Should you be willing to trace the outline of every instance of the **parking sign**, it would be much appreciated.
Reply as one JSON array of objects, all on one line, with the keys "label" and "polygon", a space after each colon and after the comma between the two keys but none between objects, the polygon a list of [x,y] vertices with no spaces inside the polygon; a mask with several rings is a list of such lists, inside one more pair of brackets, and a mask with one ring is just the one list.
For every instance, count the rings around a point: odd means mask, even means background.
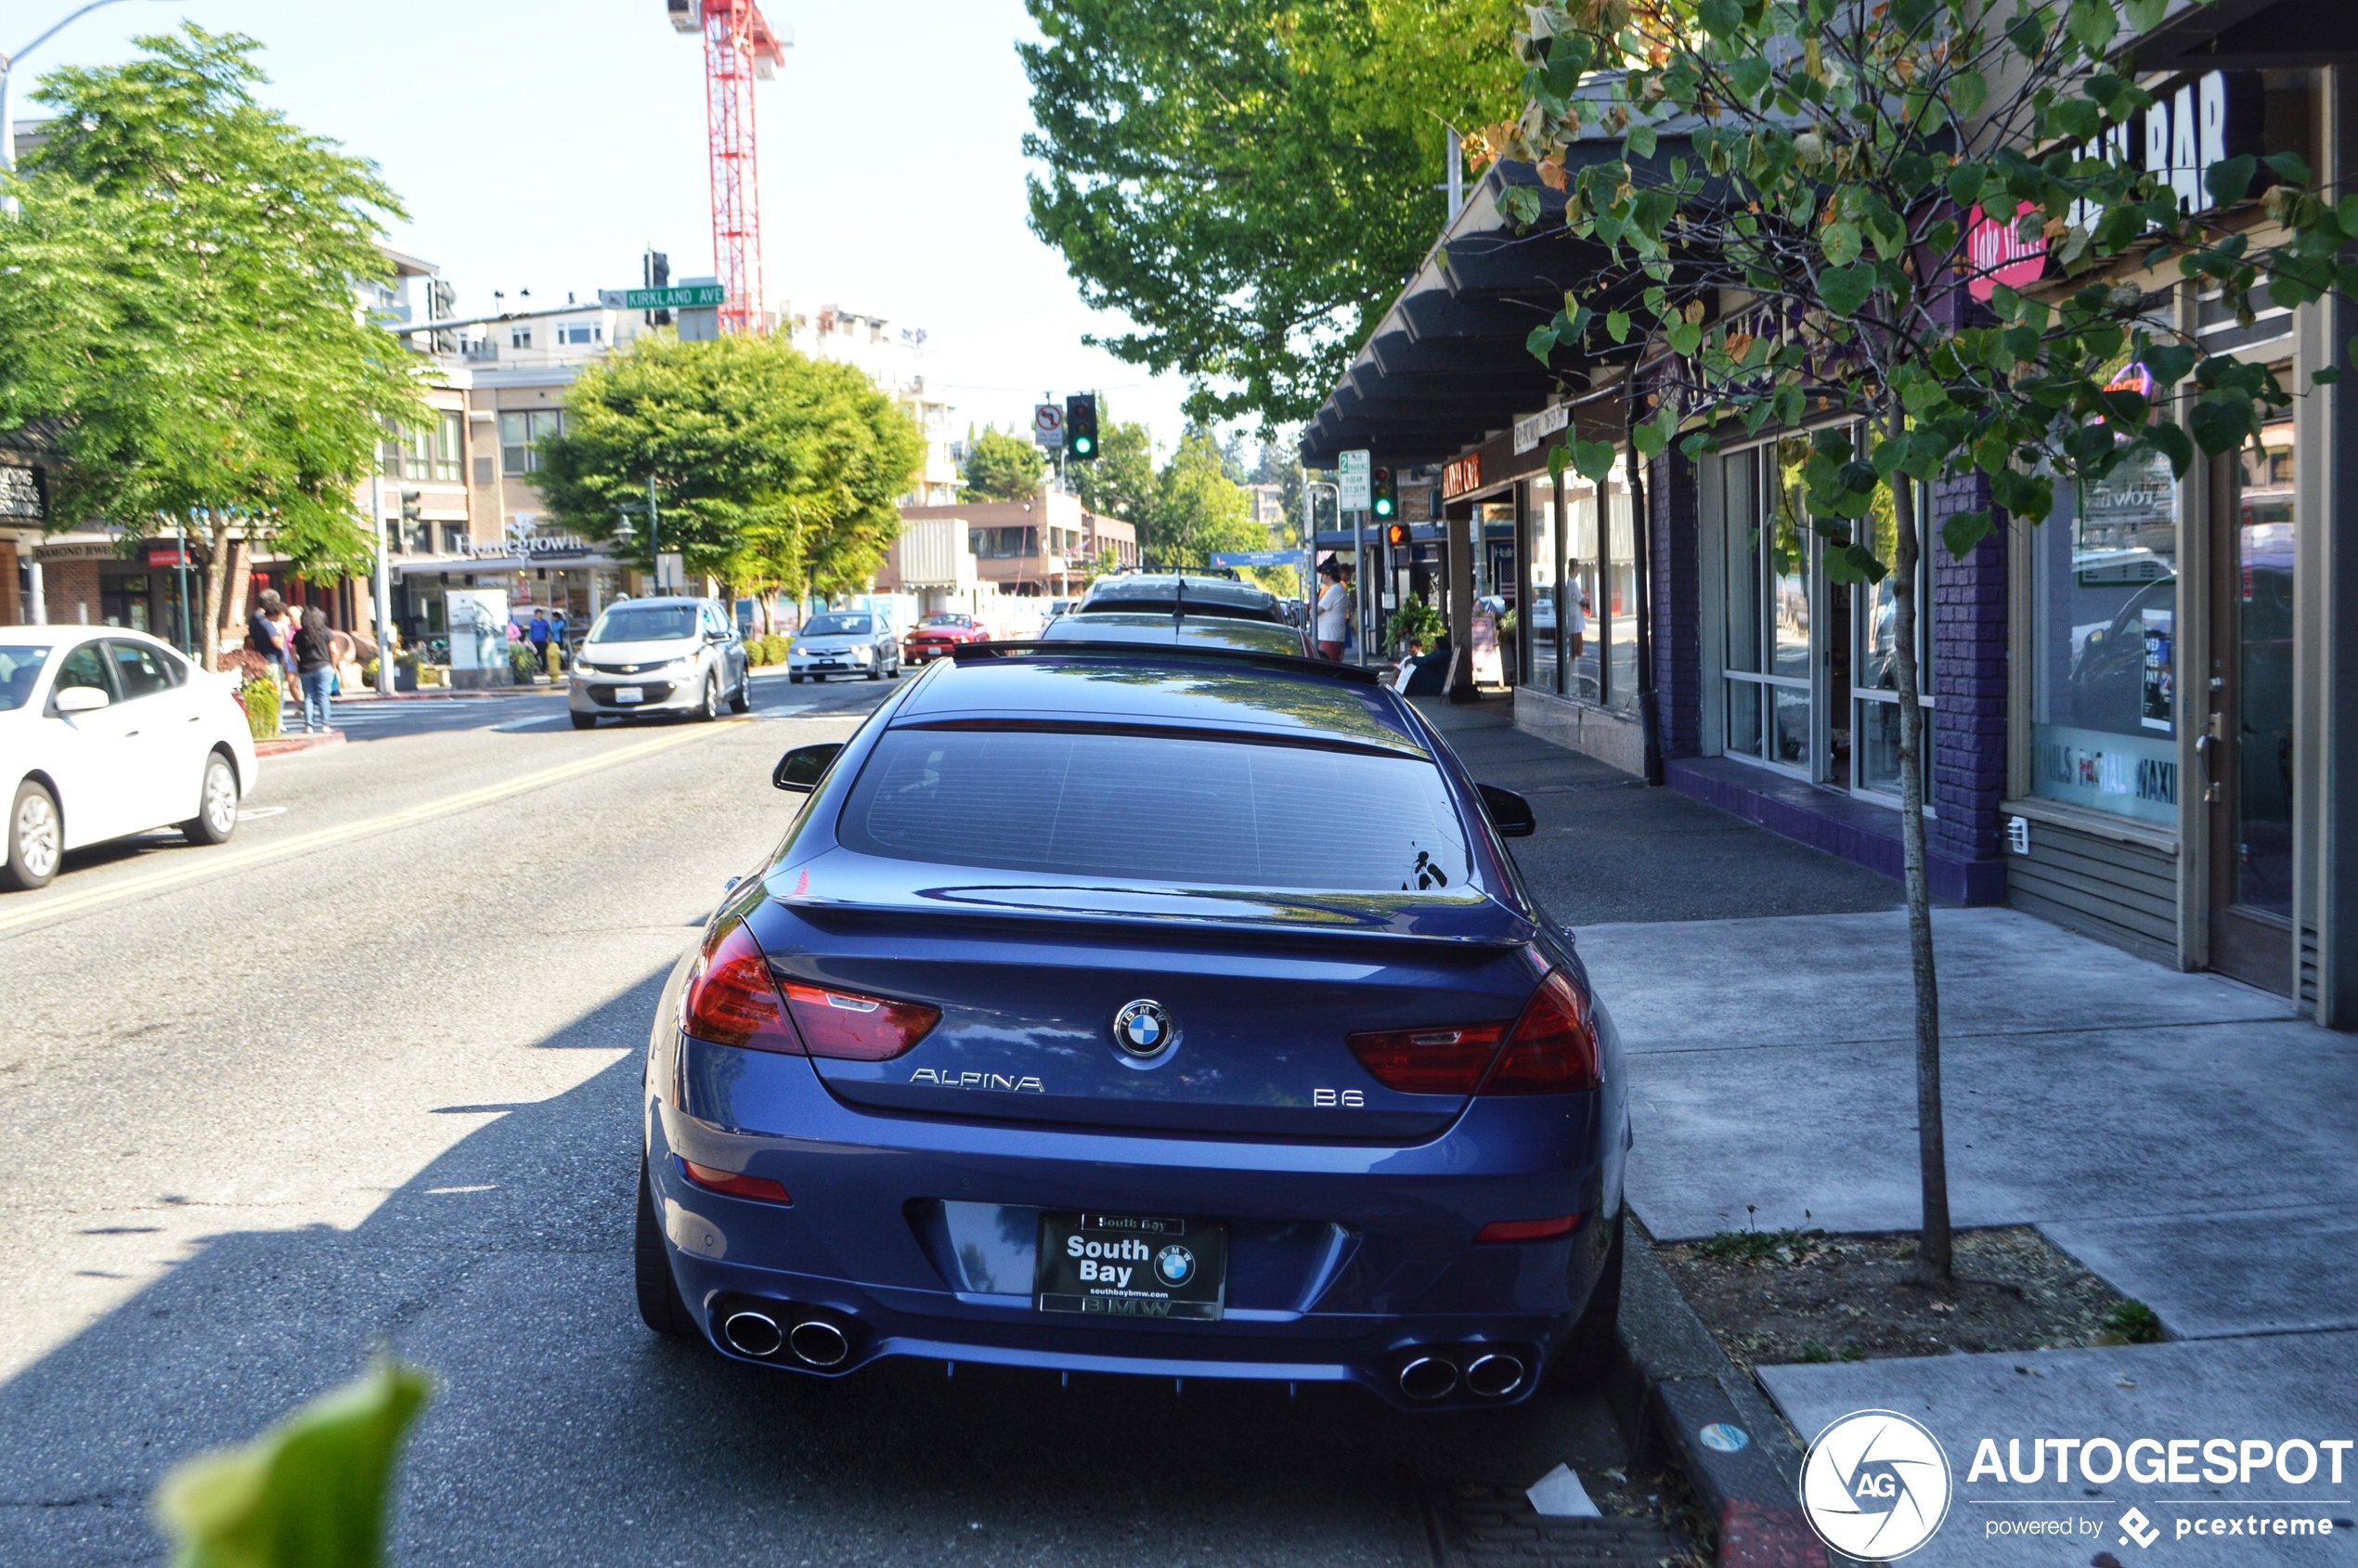
[{"label": "parking sign", "polygon": [[1337,460],[1339,508],[1343,511],[1364,511],[1372,509],[1371,456],[1367,449],[1340,451]]}]

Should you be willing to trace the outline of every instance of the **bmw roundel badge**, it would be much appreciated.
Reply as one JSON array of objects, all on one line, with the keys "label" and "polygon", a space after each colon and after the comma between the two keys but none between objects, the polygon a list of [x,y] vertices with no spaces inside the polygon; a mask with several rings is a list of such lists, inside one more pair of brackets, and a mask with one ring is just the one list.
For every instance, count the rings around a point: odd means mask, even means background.
[{"label": "bmw roundel badge", "polygon": [[1113,1026],[1114,1040],[1126,1052],[1134,1056],[1146,1057],[1159,1055],[1173,1043],[1175,1031],[1168,1012],[1160,1003],[1150,999],[1139,999],[1125,1004],[1117,1014]]},{"label": "bmw roundel badge", "polygon": [[1196,1262],[1190,1250],[1182,1244],[1173,1243],[1165,1247],[1156,1255],[1154,1266],[1158,1276],[1164,1284],[1176,1288],[1189,1283],[1196,1274]]}]

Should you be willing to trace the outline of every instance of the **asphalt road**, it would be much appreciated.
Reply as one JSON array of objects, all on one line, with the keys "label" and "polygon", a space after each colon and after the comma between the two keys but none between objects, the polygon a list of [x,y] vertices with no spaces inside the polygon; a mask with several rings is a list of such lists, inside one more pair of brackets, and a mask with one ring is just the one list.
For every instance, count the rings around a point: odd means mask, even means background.
[{"label": "asphalt road", "polygon": [[[888,687],[793,688],[768,677],[753,719],[570,730],[558,699],[522,697],[348,706],[352,745],[266,762],[237,837],[216,849],[157,839],[74,856],[49,889],[0,898],[0,1115],[11,1151],[0,1179],[10,1246],[0,1250],[0,1562],[18,1566],[161,1561],[145,1500],[174,1459],[253,1434],[388,1347],[433,1369],[441,1383],[408,1461],[395,1559],[411,1564],[1092,1563],[1145,1556],[1161,1564],[1481,1562],[1456,1530],[1479,1517],[1484,1487],[1518,1489],[1563,1460],[1594,1481],[1624,1457],[1600,1401],[1551,1393],[1510,1414],[1410,1419],[1348,1392],[1169,1383],[892,1363],[836,1385],[745,1368],[644,1332],[629,1288],[639,1059],[660,981],[732,875],[758,865],[792,813],[766,776],[787,745],[846,735]],[[1663,1537],[1598,1525],[1555,1560],[1655,1563]]]}]

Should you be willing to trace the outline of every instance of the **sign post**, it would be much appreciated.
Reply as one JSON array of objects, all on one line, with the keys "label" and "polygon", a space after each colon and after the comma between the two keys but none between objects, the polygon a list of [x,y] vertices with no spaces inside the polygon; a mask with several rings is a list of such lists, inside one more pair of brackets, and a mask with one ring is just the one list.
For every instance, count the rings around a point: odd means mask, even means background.
[{"label": "sign post", "polygon": [[1353,449],[1337,453],[1338,509],[1353,512],[1354,573],[1353,603],[1361,665],[1368,663],[1366,561],[1365,536],[1367,514],[1373,505],[1371,452],[1367,449]]}]

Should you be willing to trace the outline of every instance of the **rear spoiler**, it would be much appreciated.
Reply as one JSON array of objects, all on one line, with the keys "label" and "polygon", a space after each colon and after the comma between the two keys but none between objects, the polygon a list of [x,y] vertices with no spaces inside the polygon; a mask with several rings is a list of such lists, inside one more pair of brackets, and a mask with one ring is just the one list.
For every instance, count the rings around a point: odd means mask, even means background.
[{"label": "rear spoiler", "polygon": [[953,645],[948,653],[953,662],[962,663],[1012,655],[1081,656],[1157,662],[1196,661],[1271,668],[1299,674],[1313,674],[1354,684],[1378,685],[1381,680],[1376,672],[1360,667],[1300,656],[1234,648],[1184,644],[1160,645],[1074,639],[1058,641],[1033,640]]}]

